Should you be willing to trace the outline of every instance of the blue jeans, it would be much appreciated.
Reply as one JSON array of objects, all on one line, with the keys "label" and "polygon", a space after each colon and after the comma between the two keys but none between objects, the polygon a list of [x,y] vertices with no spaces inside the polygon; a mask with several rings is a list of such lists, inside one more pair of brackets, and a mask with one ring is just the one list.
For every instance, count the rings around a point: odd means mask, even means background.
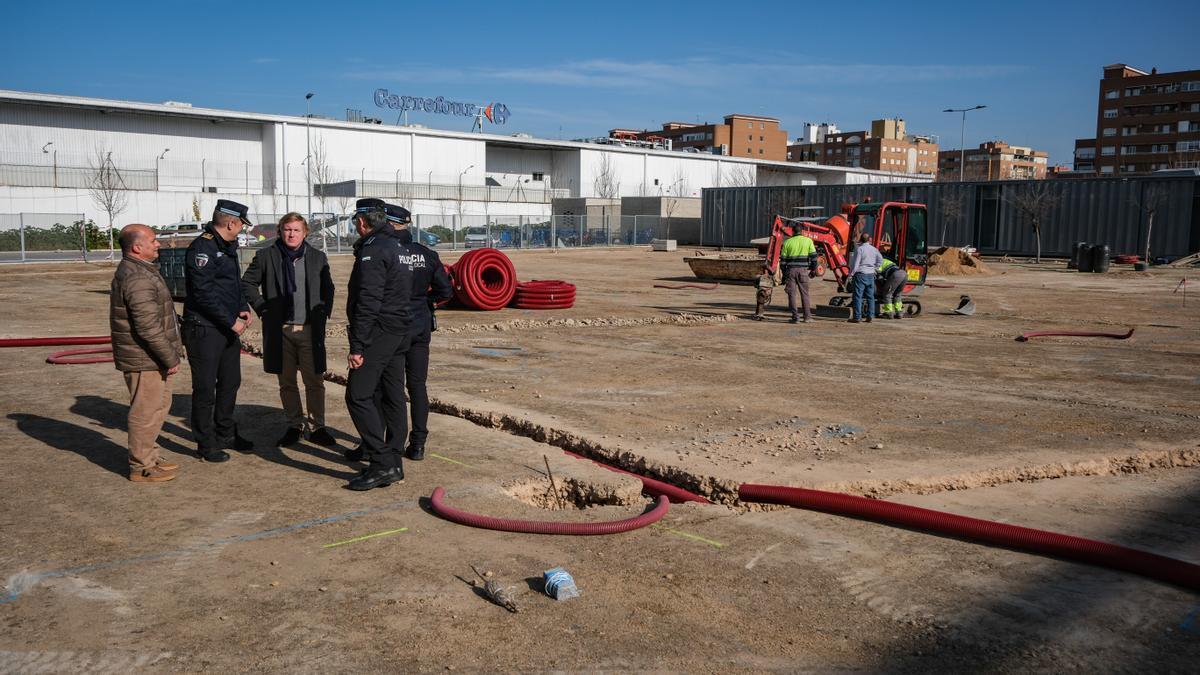
[{"label": "blue jeans", "polygon": [[[852,309],[854,318],[863,319],[873,318],[876,309],[875,290],[875,274],[856,273],[853,277],[853,292]],[[867,304],[868,313],[863,313],[863,303],[865,297]]]}]

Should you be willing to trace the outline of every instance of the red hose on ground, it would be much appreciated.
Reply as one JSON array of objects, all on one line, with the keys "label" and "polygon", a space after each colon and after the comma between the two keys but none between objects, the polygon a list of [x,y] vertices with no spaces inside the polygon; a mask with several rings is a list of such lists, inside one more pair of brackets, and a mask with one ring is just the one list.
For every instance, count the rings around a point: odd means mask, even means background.
[{"label": "red hose on ground", "polygon": [[660,288],[676,290],[690,288],[702,290],[713,290],[719,287],[719,283],[713,283],[710,285],[706,285],[690,283],[683,284],[654,284],[653,288]]},{"label": "red hose on ground", "polygon": [[943,288],[947,289],[957,287],[953,284],[948,284],[928,283],[928,282],[924,285],[931,288]]},{"label": "red hose on ground", "polygon": [[[611,471],[628,475],[638,478],[642,482],[644,491],[649,494],[656,497],[666,496],[673,503],[695,502],[707,504],[713,503],[704,497],[668,483],[644,476],[592,459],[593,463]],[[583,460],[588,460],[589,458],[567,450],[562,451],[572,457]]]},{"label": "red hose on ground", "polygon": [[1146,577],[1200,591],[1200,565],[1117,545],[1058,533],[983,520],[885,501],[831,492],[782,486],[744,484],[738,489],[741,501],[780,504],[838,515],[860,518],[891,525],[910,527],[984,543],[992,544],[1138,574]]},{"label": "red hose on ground", "polygon": [[10,338],[0,339],[0,348],[32,347],[37,346],[60,346],[110,344],[112,336],[72,336],[69,337]]},{"label": "red hose on ground", "polygon": [[1132,328],[1126,333],[1091,332],[1083,331],[1047,331],[1031,332],[1023,334],[1014,339],[1018,341],[1024,342],[1033,337],[1058,336],[1083,337],[1101,337],[1121,340],[1130,338],[1134,334],[1134,329]]},{"label": "red hose on ground", "polygon": [[559,280],[534,280],[534,281],[518,283],[513,300],[512,306],[522,309],[565,309],[573,306],[576,295],[576,287],[572,284]]},{"label": "red hose on ground", "polygon": [[[106,347],[66,350],[53,353],[47,357],[46,362],[50,364],[61,365],[87,364],[113,362],[112,347]],[[103,354],[107,356],[91,356],[83,358],[75,358],[87,354]]]},{"label": "red hose on ground", "polygon": [[445,505],[443,501],[445,490],[441,487],[436,487],[431,496],[432,510],[438,515],[448,520],[464,525],[486,529],[533,534],[598,535],[615,534],[641,528],[656,522],[666,515],[669,510],[670,504],[668,498],[660,496],[654,509],[635,517],[623,520],[595,523],[586,523],[535,521],[490,517],[464,511]]},{"label": "red hose on ground", "polygon": [[516,290],[516,276],[515,269],[510,259],[502,252],[494,248],[481,248],[468,251],[455,263],[451,274],[455,297],[460,303],[469,308],[492,311],[503,308],[511,301]]}]

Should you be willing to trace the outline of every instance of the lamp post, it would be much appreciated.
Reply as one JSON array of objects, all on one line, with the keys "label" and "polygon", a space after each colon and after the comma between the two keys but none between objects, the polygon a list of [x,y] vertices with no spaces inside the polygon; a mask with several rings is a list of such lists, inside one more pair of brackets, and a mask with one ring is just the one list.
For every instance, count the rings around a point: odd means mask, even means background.
[{"label": "lamp post", "polygon": [[166,148],[156,159],[155,175],[156,181],[156,189],[161,190],[161,179],[160,175],[159,162],[165,157],[166,153],[170,151],[170,148]]},{"label": "lamp post", "polygon": [[946,109],[942,112],[953,113],[962,113],[962,120],[960,130],[960,183],[964,181],[965,165],[965,125],[966,113],[970,111],[986,108],[986,105],[977,105],[971,108],[955,109]]},{"label": "lamp post", "polygon": [[459,222],[458,224],[461,228],[462,222],[463,199],[462,184],[462,178],[474,165],[470,165],[459,174],[458,179],[458,196],[457,205]]},{"label": "lamp post", "polygon": [[50,146],[55,144],[52,142],[48,142],[43,146],[42,151],[44,153],[52,153],[53,173],[53,183],[54,187],[57,187],[57,162],[56,160],[57,150],[49,151],[46,149]]},{"label": "lamp post", "polygon": [[309,92],[305,96],[306,104],[306,166],[307,188],[308,195],[307,200],[307,218],[312,219],[312,188],[311,153],[311,135],[310,131],[311,109],[311,99],[315,93]]}]

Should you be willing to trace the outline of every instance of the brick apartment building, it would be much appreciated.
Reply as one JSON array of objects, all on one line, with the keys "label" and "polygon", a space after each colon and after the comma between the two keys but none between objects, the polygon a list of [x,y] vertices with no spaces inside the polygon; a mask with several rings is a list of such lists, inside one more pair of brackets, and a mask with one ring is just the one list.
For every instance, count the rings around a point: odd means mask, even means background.
[{"label": "brick apartment building", "polygon": [[991,141],[980,144],[977,149],[969,149],[962,153],[958,149],[938,152],[939,181],[958,181],[960,174],[959,164],[961,156],[965,154],[965,169],[962,173],[964,180],[971,181],[1045,179],[1047,174],[1048,162],[1048,153],[1027,147],[1012,146],[1002,141]]},{"label": "brick apartment building", "polygon": [[1148,73],[1120,63],[1104,67],[1099,86],[1095,138],[1076,139],[1074,169],[1101,174],[1141,174],[1163,169],[1200,168],[1200,69],[1159,74],[1155,68]]},{"label": "brick apartment building", "polygon": [[779,128],[780,122],[777,118],[749,115],[734,114],[724,117],[724,124],[694,124],[679,122],[665,122],[660,130],[612,129],[608,137],[618,139],[635,139],[641,141],[670,140],[673,150],[779,161],[785,161],[788,136],[786,131]]},{"label": "brick apartment building", "polygon": [[820,142],[810,142],[807,137],[798,140],[803,141],[789,146],[789,161],[815,161],[821,164],[837,166],[849,166],[901,173],[935,175],[938,169],[938,145],[932,137],[906,134],[904,119],[883,119],[872,121],[870,131],[840,132],[833,126]]}]

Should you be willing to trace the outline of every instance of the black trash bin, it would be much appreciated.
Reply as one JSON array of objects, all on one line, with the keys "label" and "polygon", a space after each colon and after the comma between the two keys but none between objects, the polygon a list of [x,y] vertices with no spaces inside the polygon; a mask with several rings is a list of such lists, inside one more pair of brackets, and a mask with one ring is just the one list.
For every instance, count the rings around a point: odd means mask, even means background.
[{"label": "black trash bin", "polygon": [[1103,245],[1099,244],[1092,247],[1090,252],[1091,264],[1091,271],[1098,273],[1106,273],[1110,267],[1110,249],[1108,245]]},{"label": "black trash bin", "polygon": [[1077,258],[1076,265],[1079,272],[1093,272],[1092,253],[1092,247],[1086,243],[1081,242],[1077,246]]},{"label": "black trash bin", "polygon": [[1087,242],[1078,242],[1072,249],[1071,256],[1068,265],[1068,269],[1078,269],[1079,267],[1081,256],[1087,251],[1089,246]]}]

